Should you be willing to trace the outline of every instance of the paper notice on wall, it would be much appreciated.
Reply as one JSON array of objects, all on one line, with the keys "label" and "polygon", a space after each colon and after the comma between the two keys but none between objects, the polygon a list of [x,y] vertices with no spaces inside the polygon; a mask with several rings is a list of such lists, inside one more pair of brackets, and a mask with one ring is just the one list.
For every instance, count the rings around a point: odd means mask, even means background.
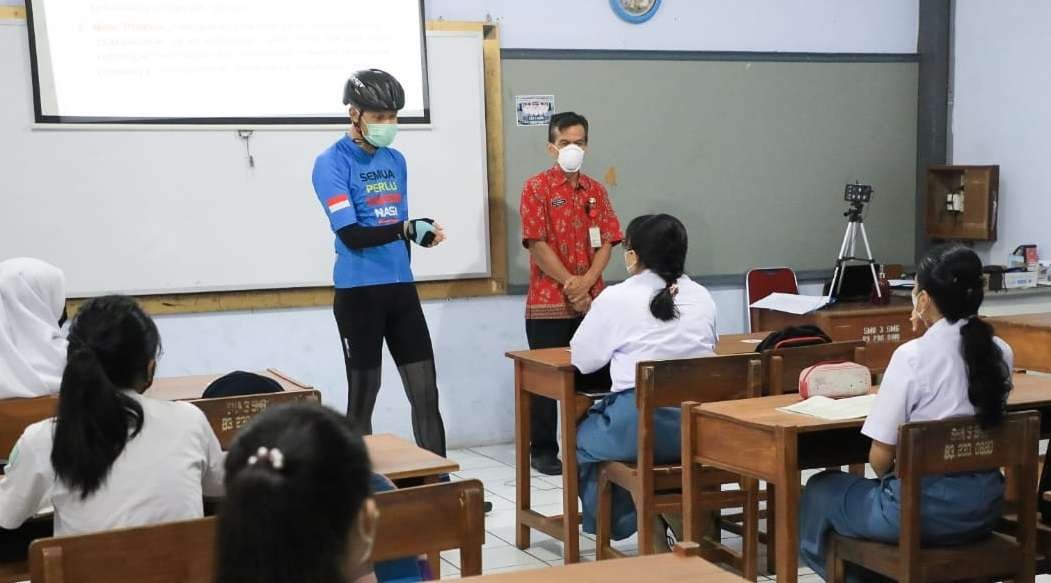
[{"label": "paper notice on wall", "polygon": [[554,112],[555,102],[553,95],[518,95],[515,97],[516,109],[516,120],[517,126],[523,127],[534,126],[547,126],[549,123]]}]

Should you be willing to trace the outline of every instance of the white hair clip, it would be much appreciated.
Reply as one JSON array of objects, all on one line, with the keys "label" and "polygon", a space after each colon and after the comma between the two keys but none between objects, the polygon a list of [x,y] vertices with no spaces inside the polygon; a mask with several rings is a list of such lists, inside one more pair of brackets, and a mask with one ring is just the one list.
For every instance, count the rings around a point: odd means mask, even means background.
[{"label": "white hair clip", "polygon": [[283,470],[283,454],[279,449],[275,448],[269,449],[265,447],[260,447],[257,451],[255,455],[250,456],[247,461],[247,465],[253,466],[261,460],[267,460],[272,468],[276,470]]},{"label": "white hair clip", "polygon": [[671,284],[671,285],[667,287],[669,292],[672,297],[678,296],[677,295],[679,291],[679,286],[676,284]]}]

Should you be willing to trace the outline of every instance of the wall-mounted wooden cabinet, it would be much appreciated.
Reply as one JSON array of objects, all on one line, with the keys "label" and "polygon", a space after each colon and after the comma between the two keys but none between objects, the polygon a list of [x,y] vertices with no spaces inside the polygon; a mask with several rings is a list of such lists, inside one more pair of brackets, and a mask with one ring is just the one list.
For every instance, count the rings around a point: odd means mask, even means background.
[{"label": "wall-mounted wooden cabinet", "polygon": [[933,166],[928,169],[926,184],[927,189],[925,199],[927,236],[932,239],[953,240],[995,241],[997,237],[998,193],[999,165],[983,166]]}]

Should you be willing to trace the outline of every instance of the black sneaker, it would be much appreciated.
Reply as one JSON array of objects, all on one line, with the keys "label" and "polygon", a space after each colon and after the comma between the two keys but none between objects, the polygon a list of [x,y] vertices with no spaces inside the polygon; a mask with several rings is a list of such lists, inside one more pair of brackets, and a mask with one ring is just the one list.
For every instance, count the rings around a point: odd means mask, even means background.
[{"label": "black sneaker", "polygon": [[561,462],[555,454],[540,454],[531,456],[531,467],[542,474],[554,476],[555,475],[561,475],[563,470]]},{"label": "black sneaker", "polygon": [[484,513],[488,514],[489,513],[493,510],[493,506],[491,502],[489,501],[484,501],[483,504],[483,509]]}]

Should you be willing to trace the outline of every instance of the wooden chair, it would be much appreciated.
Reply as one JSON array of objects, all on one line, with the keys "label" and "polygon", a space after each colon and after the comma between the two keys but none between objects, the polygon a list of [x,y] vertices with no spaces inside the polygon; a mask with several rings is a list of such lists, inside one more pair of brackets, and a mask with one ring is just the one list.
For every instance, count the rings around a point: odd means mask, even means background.
[{"label": "wooden chair", "polygon": [[371,557],[373,562],[429,554],[433,577],[440,578],[439,552],[446,550],[460,549],[460,568],[462,576],[481,575],[481,549],[485,539],[482,483],[478,479],[421,486],[380,493],[374,496],[381,516]]},{"label": "wooden chair", "polygon": [[849,361],[865,364],[865,341],[843,341],[764,351],[762,355],[765,376],[763,395],[776,395],[798,392],[800,374],[806,368],[820,363]]},{"label": "wooden chair", "polygon": [[146,580],[152,583],[212,583],[214,577],[215,543],[215,523],[213,517],[196,520],[117,530],[85,535],[35,540],[30,547],[30,564],[31,580],[35,583],[139,583]]},{"label": "wooden chair", "polygon": [[[764,395],[779,395],[787,393],[798,393],[800,374],[808,367],[823,363],[848,361],[862,364],[866,364],[866,343],[860,339],[856,341],[839,341],[828,343],[770,350],[763,352],[763,363],[765,374]],[[857,475],[864,475],[864,465],[850,466],[851,472]]]},{"label": "wooden chair", "polygon": [[23,431],[30,425],[39,421],[52,417],[56,414],[58,400],[56,396],[43,396],[45,397],[10,399],[0,400],[0,458],[7,459]]},{"label": "wooden chair", "polygon": [[774,267],[772,268],[757,268],[749,270],[745,277],[746,321],[749,327],[748,332],[759,331],[756,322],[756,311],[750,308],[752,304],[774,293],[798,294],[798,281],[794,270],[789,267]]},{"label": "wooden chair", "polygon": [[[212,583],[214,575],[215,547],[215,518],[170,523],[77,536],[42,539],[32,542],[29,553],[31,580],[35,583],[192,583]],[[481,547],[484,542],[483,488],[480,481],[472,481],[445,483],[380,493],[375,498],[380,514],[376,539],[371,558],[376,561],[388,560],[458,548],[461,553],[462,572],[466,575],[481,574]]]},{"label": "wooden chair", "polygon": [[927,548],[921,547],[920,513],[922,478],[926,476],[1007,469],[1009,474],[1018,478],[1018,488],[1023,492],[1035,492],[1040,415],[1031,411],[1008,414],[1000,425],[990,430],[981,430],[973,418],[905,424],[900,428],[896,464],[901,486],[901,531],[898,544],[894,545],[830,534],[827,559],[829,583],[842,583],[845,578],[845,564],[849,562],[902,582],[996,579],[1008,578],[1025,583],[1035,581],[1035,536],[1036,498],[1024,495],[1019,501],[1019,527],[1015,538],[997,532],[978,542],[958,546]]},{"label": "wooden chair", "polygon": [[313,389],[228,397],[195,399],[187,401],[203,411],[225,452],[228,448],[239,430],[253,418],[269,407],[287,403],[304,401],[321,403],[320,391]]},{"label": "wooden chair", "polygon": [[[658,514],[684,512],[685,540],[696,540],[694,533],[700,533],[701,515],[723,508],[745,508],[746,523],[755,526],[757,519],[757,483],[731,473],[693,467],[684,474],[681,464],[659,465],[654,462],[654,410],[663,407],[680,407],[686,402],[727,400],[760,396],[762,363],[756,354],[737,355],[638,363],[636,397],[639,412],[638,435],[638,459],[634,462],[605,462],[600,466],[598,482],[597,557],[601,559],[622,555],[610,547],[612,500],[612,486],[616,485],[628,491],[633,498],[638,516],[639,554],[652,554],[653,538],[663,533],[653,533],[653,521]],[[708,538],[704,549],[712,559],[727,560],[745,572],[747,578],[755,579],[755,546],[747,544],[740,555]],[[741,484],[740,491],[721,491],[722,484]]]},{"label": "wooden chair", "polygon": [[[804,369],[820,363],[849,361],[865,364],[865,341],[843,341],[777,349],[764,351],[762,355],[764,375],[763,395],[778,395],[798,392],[800,375]],[[774,550],[774,498],[769,491],[762,491],[759,499],[766,499],[767,509],[760,511],[759,517],[767,519],[766,530],[758,532],[758,540],[767,546],[768,572],[774,572],[776,556]],[[743,527],[740,523],[742,515],[723,516],[723,528],[729,531],[743,536]],[[850,473],[857,475],[864,475],[864,465],[850,466]]]}]

